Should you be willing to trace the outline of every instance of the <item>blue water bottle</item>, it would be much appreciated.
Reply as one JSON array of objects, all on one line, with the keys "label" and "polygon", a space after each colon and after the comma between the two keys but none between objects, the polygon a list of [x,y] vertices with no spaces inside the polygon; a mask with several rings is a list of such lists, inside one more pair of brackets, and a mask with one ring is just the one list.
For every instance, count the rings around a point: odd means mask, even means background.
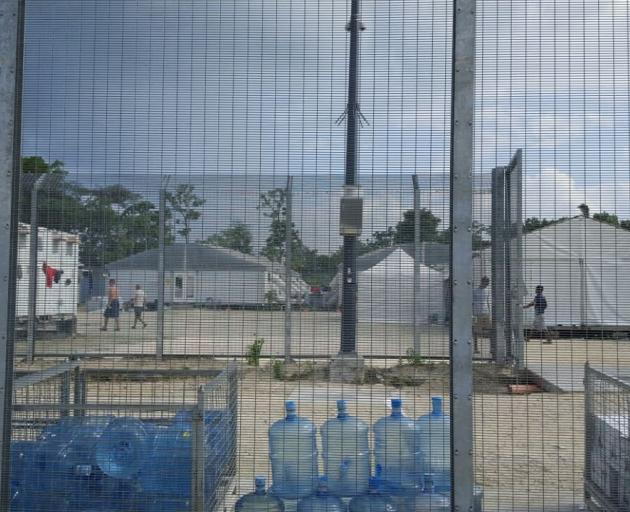
[{"label": "blue water bottle", "polygon": [[435,492],[433,480],[433,475],[428,473],[424,475],[422,492],[417,495],[404,498],[404,512],[450,512],[451,510],[449,497]]},{"label": "blue water bottle", "polygon": [[349,512],[398,512],[398,508],[391,498],[382,488],[379,477],[373,477],[370,479],[368,492],[362,496],[358,496],[352,499],[349,504]]},{"label": "blue water bottle", "polygon": [[450,456],[450,418],[443,413],[443,398],[435,395],[432,399],[432,409],[430,413],[419,417],[417,423],[418,443],[423,459],[423,470],[433,475],[433,482],[436,492],[448,492],[450,488],[451,475]]},{"label": "blue water bottle", "polygon": [[368,489],[370,473],[370,459],[368,434],[369,428],[367,424],[358,418],[348,414],[346,400],[338,400],[337,405],[337,417],[329,420],[322,426],[321,431],[323,446],[323,455],[325,472],[328,478],[328,487],[331,493],[337,496],[358,496],[365,493]]},{"label": "blue water bottle", "polygon": [[295,401],[286,401],[286,418],[276,422],[269,428],[269,445],[273,479],[272,493],[284,499],[296,499],[311,495],[317,487],[318,477],[318,455],[316,443],[316,428],[310,420],[297,416]]},{"label": "blue water bottle", "polygon": [[376,463],[382,470],[382,481],[389,491],[396,494],[420,491],[420,479],[418,475],[422,475],[422,462],[416,439],[416,422],[402,414],[402,401],[398,399],[391,399],[392,411],[390,416],[386,416],[378,420],[374,425],[375,445],[375,455]]},{"label": "blue water bottle", "polygon": [[255,478],[255,492],[242,496],[237,502],[235,506],[235,512],[284,512],[284,505],[281,499],[275,496],[268,494],[266,490],[266,482],[265,478],[260,476]]},{"label": "blue water bottle", "polygon": [[326,477],[322,476],[319,480],[319,482],[316,493],[311,496],[303,498],[297,503],[297,512],[344,512],[346,508],[342,501],[338,497],[331,495],[329,491]]},{"label": "blue water bottle", "polygon": [[112,421],[105,430],[99,440],[96,447],[96,460],[103,473],[113,478],[128,480],[136,476],[146,461],[150,444],[150,438],[142,421],[129,417],[124,417]]}]

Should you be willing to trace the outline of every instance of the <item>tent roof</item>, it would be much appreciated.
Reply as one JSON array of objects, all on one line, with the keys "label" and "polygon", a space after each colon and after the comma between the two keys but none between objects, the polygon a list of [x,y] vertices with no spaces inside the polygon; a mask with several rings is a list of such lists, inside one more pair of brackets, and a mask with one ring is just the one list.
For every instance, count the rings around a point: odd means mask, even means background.
[{"label": "tent roof", "polygon": [[606,259],[627,260],[630,256],[630,231],[594,219],[579,216],[566,219],[524,235],[524,257],[530,259],[543,258],[580,258],[597,260]]},{"label": "tent roof", "polygon": [[[361,272],[370,269],[388,257],[398,249],[402,249],[407,255],[413,259],[414,255],[414,243],[405,243],[375,250],[358,257],[357,262],[358,271]],[[448,244],[444,244],[431,242],[422,242],[424,257],[421,263],[428,266],[444,265],[448,265],[449,261],[449,248]]]},{"label": "tent roof", "polygon": [[[248,255],[232,250],[211,245],[191,244],[177,243],[165,247],[165,269],[169,271],[180,271],[185,270],[194,271],[227,271],[231,270],[252,271],[266,271],[272,268],[271,263],[265,257]],[[158,266],[158,249],[156,248],[135,254],[111,263],[105,267],[109,270],[155,270]],[[184,269],[184,261],[186,261],[186,268]]]}]

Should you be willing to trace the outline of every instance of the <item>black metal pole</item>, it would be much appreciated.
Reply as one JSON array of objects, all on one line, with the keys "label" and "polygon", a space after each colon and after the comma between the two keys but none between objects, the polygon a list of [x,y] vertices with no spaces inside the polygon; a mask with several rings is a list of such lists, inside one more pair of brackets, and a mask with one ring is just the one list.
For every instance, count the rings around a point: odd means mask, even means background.
[{"label": "black metal pole", "polygon": [[[358,115],[358,81],[359,33],[362,27],[359,18],[360,0],[351,0],[351,18],[346,28],[350,33],[350,48],[348,78],[348,98],[346,110],[347,127],[346,132],[345,173],[346,192],[349,187],[356,187],[357,183]],[[349,354],[356,352],[357,309],[357,278],[356,274],[357,260],[357,235],[344,235],[343,246],[342,289],[341,336],[340,353]]]}]

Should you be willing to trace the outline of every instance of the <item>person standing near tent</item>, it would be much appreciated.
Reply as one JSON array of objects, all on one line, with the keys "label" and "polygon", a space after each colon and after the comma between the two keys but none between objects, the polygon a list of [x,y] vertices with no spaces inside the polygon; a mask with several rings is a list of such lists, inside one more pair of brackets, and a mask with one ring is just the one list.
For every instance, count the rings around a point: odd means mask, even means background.
[{"label": "person standing near tent", "polygon": [[110,318],[113,318],[115,323],[115,332],[120,330],[119,318],[120,310],[119,295],[115,280],[110,278],[108,289],[108,303],[104,313],[104,323],[100,331],[107,331],[108,322]]},{"label": "person standing near tent", "polygon": [[535,297],[531,302],[523,306],[524,309],[534,307],[535,315],[533,323],[533,329],[538,332],[539,338],[545,338],[544,344],[552,343],[551,336],[546,327],[544,315],[545,311],[547,308],[547,302],[545,296],[543,295],[544,287],[541,285],[537,285],[535,291]]},{"label": "person standing near tent", "polygon": [[483,276],[478,287],[473,290],[473,315],[474,319],[473,324],[473,332],[474,352],[479,353],[478,341],[478,337],[486,335],[491,327],[491,323],[489,311],[488,298],[488,291],[487,289],[490,282],[489,278],[487,276]]},{"label": "person standing near tent", "polygon": [[136,284],[133,300],[134,316],[134,321],[132,329],[135,329],[138,321],[142,323],[144,329],[147,325],[143,318],[143,314],[145,306],[145,293],[140,284]]}]

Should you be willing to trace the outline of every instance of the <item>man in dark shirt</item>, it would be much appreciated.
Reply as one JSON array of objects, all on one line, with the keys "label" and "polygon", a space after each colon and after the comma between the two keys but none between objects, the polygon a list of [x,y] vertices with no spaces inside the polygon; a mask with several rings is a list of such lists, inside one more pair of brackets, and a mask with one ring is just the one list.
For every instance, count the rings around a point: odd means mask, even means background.
[{"label": "man in dark shirt", "polygon": [[543,294],[544,288],[541,284],[536,287],[536,294],[534,298],[531,302],[524,306],[524,310],[534,306],[535,316],[533,324],[533,329],[538,332],[539,338],[545,338],[544,343],[550,343],[552,342],[550,334],[546,327],[544,316],[545,311],[547,308],[547,301]]}]

